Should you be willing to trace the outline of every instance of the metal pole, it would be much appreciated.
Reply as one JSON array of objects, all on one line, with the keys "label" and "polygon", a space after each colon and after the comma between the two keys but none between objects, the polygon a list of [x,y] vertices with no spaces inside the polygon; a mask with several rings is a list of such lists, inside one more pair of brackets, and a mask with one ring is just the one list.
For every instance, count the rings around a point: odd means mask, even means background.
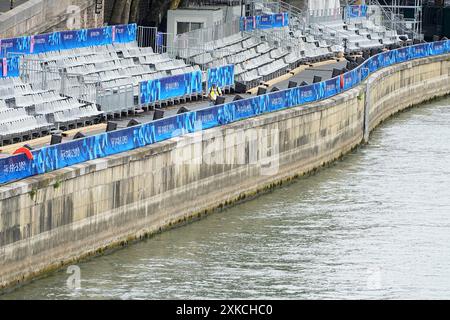
[{"label": "metal pole", "polygon": [[243,15],[243,1],[245,0],[240,0],[240,5],[241,9],[240,16],[242,19]]}]

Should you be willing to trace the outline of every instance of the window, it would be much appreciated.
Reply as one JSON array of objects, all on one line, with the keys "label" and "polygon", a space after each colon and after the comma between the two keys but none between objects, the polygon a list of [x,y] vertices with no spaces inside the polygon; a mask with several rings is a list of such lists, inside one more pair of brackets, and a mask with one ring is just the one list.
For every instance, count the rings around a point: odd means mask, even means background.
[{"label": "window", "polygon": [[203,23],[199,23],[193,22],[192,21],[190,31],[200,29],[203,27]]},{"label": "window", "polygon": [[199,29],[203,28],[203,23],[195,22],[177,22],[177,34],[180,34],[185,33],[190,31]]},{"label": "window", "polygon": [[177,34],[186,33],[184,32],[189,32],[189,26],[190,28],[189,24],[191,23],[187,22],[177,22]]}]

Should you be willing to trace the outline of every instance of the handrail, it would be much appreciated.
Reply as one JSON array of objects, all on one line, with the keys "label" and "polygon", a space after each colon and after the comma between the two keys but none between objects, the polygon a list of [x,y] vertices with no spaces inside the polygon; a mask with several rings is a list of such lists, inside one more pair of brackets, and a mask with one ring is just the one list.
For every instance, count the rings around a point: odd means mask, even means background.
[{"label": "handrail", "polygon": [[388,9],[386,6],[382,6],[378,0],[370,0],[370,4],[379,7],[382,14],[382,20],[386,19],[386,22],[383,24],[387,27],[389,27],[393,30],[401,33],[399,34],[412,34],[413,38],[418,38],[421,36],[416,33],[416,30],[410,30],[406,27],[405,22],[406,20],[402,14],[397,14]]},{"label": "handrail", "polygon": [[262,3],[265,7],[266,7],[272,10],[275,10],[281,13],[282,12],[288,12],[290,17],[289,24],[291,26],[295,26],[295,24],[296,20],[302,24],[303,30],[306,26],[306,23],[305,14],[302,10],[297,7],[283,1],[274,2],[272,1],[266,1]]},{"label": "handrail", "polygon": [[[285,37],[280,36],[278,32],[268,32],[263,29],[256,29],[251,31],[244,31],[244,35],[245,34],[255,37],[255,36],[260,37],[264,37],[265,41],[269,43],[272,47],[273,46],[281,47],[299,53],[303,50],[302,49],[295,40],[296,39],[289,37],[289,33],[285,33]],[[270,29],[273,30],[275,29]]]}]

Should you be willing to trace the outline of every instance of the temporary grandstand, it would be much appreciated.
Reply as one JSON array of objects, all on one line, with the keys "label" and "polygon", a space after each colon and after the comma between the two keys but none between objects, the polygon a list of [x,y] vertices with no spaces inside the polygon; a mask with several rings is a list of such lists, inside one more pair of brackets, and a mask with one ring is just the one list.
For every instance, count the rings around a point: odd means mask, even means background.
[{"label": "temporary grandstand", "polygon": [[[339,55],[361,54],[373,50],[390,49],[411,43],[408,37],[377,23],[375,16],[367,17],[361,8],[342,7],[335,1],[325,9],[316,7],[306,12],[280,1],[276,2],[254,2],[252,13],[258,16],[235,17],[232,21],[217,25],[212,28],[203,28],[178,35],[171,41],[167,41],[168,35],[141,27],[132,36],[129,41],[114,41],[114,35],[119,38],[118,27],[107,27],[102,31],[106,35],[113,34],[109,41],[101,44],[87,42],[81,46],[74,45],[35,52],[3,50],[3,76],[0,80],[0,145],[19,142],[50,134],[58,130],[67,130],[97,123],[108,118],[133,114],[137,111],[164,107],[171,104],[201,99],[208,89],[209,73],[211,69],[229,65],[233,66],[233,83],[227,85],[226,89],[244,92],[284,75],[303,65],[334,58]],[[165,97],[158,96],[150,102],[140,100],[142,84],[167,78],[202,72],[201,77],[203,92],[184,92]],[[153,32],[155,41],[145,46],[138,38],[136,33]],[[8,76],[8,63],[18,56],[18,75]],[[262,27],[262,20],[272,16],[282,22]],[[28,40],[36,46],[38,35]],[[57,35],[64,41],[64,31]],[[90,32],[85,30],[77,35],[83,35]]]}]

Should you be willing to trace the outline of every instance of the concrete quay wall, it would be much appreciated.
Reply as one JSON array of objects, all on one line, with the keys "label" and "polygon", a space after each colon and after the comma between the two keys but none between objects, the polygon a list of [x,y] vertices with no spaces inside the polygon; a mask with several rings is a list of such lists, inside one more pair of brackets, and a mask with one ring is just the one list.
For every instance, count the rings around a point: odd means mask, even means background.
[{"label": "concrete quay wall", "polygon": [[301,176],[337,159],[368,139],[368,133],[384,120],[399,111],[450,92],[450,54],[411,61],[380,70],[372,75],[361,85],[330,99],[256,117],[204,131],[200,134],[191,134],[165,141],[125,153],[87,162],[46,174],[26,179],[0,187],[0,288],[10,287],[84,258],[187,222],[272,188],[288,180]]}]

